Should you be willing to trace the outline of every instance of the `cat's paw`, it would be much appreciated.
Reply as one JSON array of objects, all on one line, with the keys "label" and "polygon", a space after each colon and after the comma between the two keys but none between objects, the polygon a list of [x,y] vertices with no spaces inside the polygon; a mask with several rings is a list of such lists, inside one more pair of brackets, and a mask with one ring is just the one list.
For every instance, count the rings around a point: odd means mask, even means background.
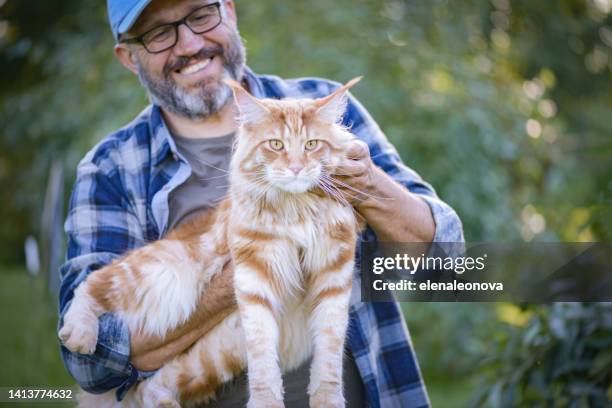
[{"label": "cat's paw", "polygon": [[271,390],[259,390],[255,392],[251,390],[251,394],[249,400],[247,404],[247,408],[284,408],[284,403],[282,399],[278,399]]},{"label": "cat's paw", "polygon": [[155,408],[181,408],[181,405],[175,400],[166,400],[168,399],[159,401],[155,404]]},{"label": "cat's paw", "polygon": [[174,392],[162,383],[158,372],[156,375],[142,382],[137,389],[137,397],[141,407],[170,408],[180,408],[181,406]]},{"label": "cat's paw", "polygon": [[93,354],[96,348],[98,337],[98,323],[96,318],[92,325],[91,319],[85,319],[71,318],[67,315],[64,320],[64,324],[58,335],[63,345],[71,351],[83,354]]},{"label": "cat's paw", "polygon": [[342,384],[326,382],[322,382],[310,397],[310,408],[345,408],[345,401],[342,390]]}]

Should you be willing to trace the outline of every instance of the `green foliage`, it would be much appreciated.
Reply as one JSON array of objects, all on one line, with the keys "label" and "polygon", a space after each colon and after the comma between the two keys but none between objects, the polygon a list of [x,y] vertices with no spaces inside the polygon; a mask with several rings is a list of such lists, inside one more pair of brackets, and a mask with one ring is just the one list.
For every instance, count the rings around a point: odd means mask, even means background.
[{"label": "green foliage", "polygon": [[38,232],[46,183],[51,161],[58,158],[65,166],[67,194],[72,184],[77,163],[97,140],[126,123],[146,104],[144,93],[129,73],[113,60],[112,51],[113,41],[106,23],[104,3],[95,1],[63,2],[8,1],[0,10],[0,21],[8,21],[8,27],[4,36],[0,36],[0,64],[3,84],[0,91],[0,196],[4,204],[2,210],[3,227],[0,231],[0,240],[3,244],[0,259],[3,263],[20,260],[25,235]]},{"label": "green foliage", "polygon": [[59,356],[59,345],[56,333],[57,317],[56,302],[46,290],[43,280],[30,278],[23,269],[13,270],[1,269],[2,285],[0,285],[0,307],[3,312],[0,316],[0,357],[2,361],[2,370],[0,370],[0,383],[2,387],[15,386],[39,386],[72,387],[74,383],[67,373]]},{"label": "green foliage", "polygon": [[[612,107],[612,20],[609,1],[567,0],[549,2],[494,0],[468,0],[456,3],[445,0],[352,0],[293,2],[237,0],[239,25],[246,42],[250,66],[257,72],[290,77],[314,75],[344,81],[361,74],[366,78],[353,90],[398,149],[405,162],[435,186],[441,197],[455,207],[463,221],[468,241],[519,240],[612,241],[612,190],[610,166],[612,123],[609,118]],[[96,142],[134,117],[148,102],[137,80],[112,57],[113,40],[106,19],[105,3],[97,0],[0,0],[0,137],[1,263],[21,261],[24,236],[37,231],[50,160],[59,159],[64,163],[69,193],[77,162]],[[581,317],[571,317],[565,306],[532,309],[533,317],[526,329],[500,323],[499,309],[481,305],[451,305],[421,304],[404,307],[427,381],[445,392],[443,381],[470,385],[483,369],[473,370],[474,364],[489,355],[498,358],[486,366],[491,375],[482,400],[493,404],[511,397],[516,405],[542,404],[563,405],[578,391],[600,393],[609,379],[608,353],[597,347],[589,313],[604,313],[600,305],[581,306]],[[440,406],[449,406],[446,399],[435,394]],[[592,362],[593,370],[579,367],[586,361]],[[558,337],[559,320],[567,329]],[[540,360],[526,364],[537,354]]]},{"label": "green foliage", "polygon": [[[611,124],[608,118],[612,98],[610,79],[611,16],[604,2],[566,0],[547,5],[526,1],[485,0],[458,2],[348,0],[281,3],[267,0],[255,2],[238,2],[239,24],[248,49],[250,65],[258,72],[278,74],[287,77],[314,75],[343,81],[360,74],[367,78],[354,90],[397,147],[404,160],[431,181],[442,197],[459,210],[469,240],[521,239],[612,240],[611,193],[609,164]],[[72,180],[76,163],[95,142],[131,119],[147,102],[135,77],[117,63],[112,54],[113,40],[107,25],[104,3],[95,0],[52,2],[6,0],[0,8],[0,71],[3,84],[0,93],[0,189],[4,205],[1,214],[6,226],[0,233],[0,259],[18,261],[24,236],[37,229],[44,186],[51,158],[59,158],[65,163],[68,186]]]},{"label": "green foliage", "polygon": [[471,405],[485,405],[493,407],[522,406],[541,407],[556,406],[579,407],[600,407],[609,406],[612,396],[612,304],[601,304],[560,303],[548,308],[533,308],[533,316],[525,327],[508,326],[497,347],[483,363],[480,369],[488,374]]},{"label": "green foliage", "polygon": [[490,304],[448,303],[402,303],[402,309],[412,337],[413,345],[420,364],[433,407],[459,407],[467,405],[479,379],[478,373],[474,371],[474,367],[491,348],[491,336],[500,327],[495,310]]},{"label": "green foliage", "polygon": [[431,369],[427,372],[428,378],[434,380],[450,376],[454,378],[469,376],[475,364],[483,354],[483,350],[488,349],[490,340],[489,335],[498,327],[495,308],[489,307],[485,304],[469,303],[403,303],[402,308],[409,328],[415,339],[415,346],[420,362]]}]

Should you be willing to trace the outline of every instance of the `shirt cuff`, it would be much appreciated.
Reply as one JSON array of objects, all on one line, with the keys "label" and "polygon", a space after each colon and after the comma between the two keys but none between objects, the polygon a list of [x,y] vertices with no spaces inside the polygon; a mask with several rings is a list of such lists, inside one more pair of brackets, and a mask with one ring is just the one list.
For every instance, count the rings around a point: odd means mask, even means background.
[{"label": "shirt cuff", "polygon": [[463,229],[462,224],[457,214],[449,205],[434,197],[418,194],[429,206],[435,223],[435,230],[433,242],[450,243],[464,243]]},{"label": "shirt cuff", "polygon": [[62,346],[61,350],[64,362],[69,372],[84,390],[91,393],[103,393],[116,388],[118,401],[122,400],[130,388],[139,381],[151,375],[152,373],[138,371],[130,362],[130,339],[128,327],[115,315],[108,313],[99,317],[99,329],[98,342],[94,354],[88,355],[71,352]]}]

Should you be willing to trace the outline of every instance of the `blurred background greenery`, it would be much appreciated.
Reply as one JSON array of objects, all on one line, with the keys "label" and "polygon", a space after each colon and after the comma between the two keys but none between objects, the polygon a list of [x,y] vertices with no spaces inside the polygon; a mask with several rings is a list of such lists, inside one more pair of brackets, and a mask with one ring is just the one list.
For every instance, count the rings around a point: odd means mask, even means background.
[{"label": "blurred background greenery", "polygon": [[[612,241],[612,13],[612,0],[567,0],[551,1],[467,0],[455,3],[445,0],[350,0],[293,2],[237,0],[240,28],[248,49],[249,64],[256,72],[276,74],[284,77],[319,76],[341,81],[363,74],[366,79],[353,90],[397,147],[405,162],[422,174],[461,215],[468,241]],[[102,137],[131,120],[148,102],[136,79],[112,58],[113,41],[106,21],[105,2],[94,0],[0,0],[0,191],[2,227],[0,231],[0,351],[0,385],[72,385],[59,360],[55,335],[55,300],[40,279],[26,276],[22,246],[27,235],[40,235],[44,196],[52,160],[61,162],[68,194],[78,160]],[[558,304],[553,306],[498,304],[410,304],[402,305],[434,406],[607,406],[612,398],[612,314],[609,305]]]}]

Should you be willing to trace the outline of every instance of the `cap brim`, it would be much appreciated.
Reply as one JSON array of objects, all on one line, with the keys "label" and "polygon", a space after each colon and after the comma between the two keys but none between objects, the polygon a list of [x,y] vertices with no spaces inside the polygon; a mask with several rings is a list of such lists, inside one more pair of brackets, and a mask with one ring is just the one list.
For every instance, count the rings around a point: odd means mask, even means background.
[{"label": "cap brim", "polygon": [[135,5],[123,19],[120,23],[117,28],[117,37],[118,37],[131,29],[134,24],[144,9],[152,0],[141,0]]}]

